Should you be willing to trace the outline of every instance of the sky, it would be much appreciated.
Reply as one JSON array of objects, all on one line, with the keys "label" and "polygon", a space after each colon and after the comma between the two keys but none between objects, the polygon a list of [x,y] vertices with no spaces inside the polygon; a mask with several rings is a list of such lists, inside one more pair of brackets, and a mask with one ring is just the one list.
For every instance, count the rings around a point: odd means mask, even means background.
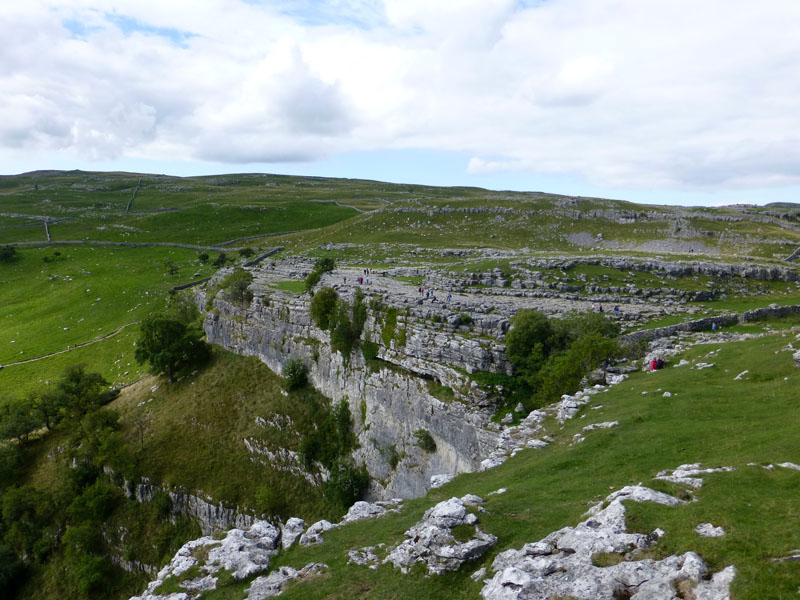
[{"label": "sky", "polygon": [[800,201],[800,8],[798,0],[455,0],[0,0],[0,175],[43,169],[120,170],[178,175],[255,172],[346,177],[438,185],[460,185],[614,198],[650,203],[711,205]]}]

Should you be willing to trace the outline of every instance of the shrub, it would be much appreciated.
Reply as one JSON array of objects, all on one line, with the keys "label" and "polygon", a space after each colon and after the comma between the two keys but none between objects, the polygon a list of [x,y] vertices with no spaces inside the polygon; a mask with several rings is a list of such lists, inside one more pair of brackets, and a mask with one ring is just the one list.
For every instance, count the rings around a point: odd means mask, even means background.
[{"label": "shrub", "polygon": [[209,257],[208,253],[204,252],[203,252],[198,255],[198,259],[202,264],[206,264],[209,260],[210,257]]},{"label": "shrub", "polygon": [[283,387],[286,391],[292,391],[303,388],[307,385],[307,369],[304,363],[299,359],[292,359],[287,362],[282,371],[282,374],[284,378]]},{"label": "shrub", "polygon": [[396,307],[389,307],[386,311],[383,328],[381,332],[381,339],[386,347],[390,347],[392,339],[395,337],[398,313]]},{"label": "shrub", "polygon": [[15,247],[7,245],[0,248],[0,262],[7,263],[14,262],[17,258],[17,251]]},{"label": "shrub", "polygon": [[304,281],[304,289],[307,293],[311,294],[315,286],[320,282],[321,278],[321,273],[315,271],[311,271],[306,277]]},{"label": "shrub", "polygon": [[342,509],[346,509],[354,503],[361,499],[369,484],[369,477],[364,467],[357,468],[338,460],[330,470],[330,476],[325,487],[324,495],[328,501]]},{"label": "shrub", "polygon": [[310,309],[310,316],[318,327],[324,330],[328,330],[332,329],[335,323],[336,308],[338,297],[336,292],[333,288],[327,287],[319,290],[314,296],[311,302]]},{"label": "shrub", "polygon": [[221,267],[225,265],[227,261],[227,257],[225,253],[221,252],[213,262],[212,265],[217,267]]},{"label": "shrub", "polygon": [[437,447],[434,439],[427,430],[421,428],[414,431],[414,436],[416,445],[425,451],[430,453],[435,452]]},{"label": "shrub", "polygon": [[377,343],[370,341],[363,341],[361,345],[362,354],[366,362],[378,358],[379,347]]},{"label": "shrub", "polygon": [[247,258],[252,257],[255,253],[253,249],[251,248],[243,248],[238,251],[240,257]]}]

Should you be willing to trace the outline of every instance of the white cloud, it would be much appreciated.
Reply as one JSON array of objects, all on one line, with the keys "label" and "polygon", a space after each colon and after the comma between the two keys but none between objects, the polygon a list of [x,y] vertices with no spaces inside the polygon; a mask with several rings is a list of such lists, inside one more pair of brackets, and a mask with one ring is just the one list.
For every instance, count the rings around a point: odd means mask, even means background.
[{"label": "white cloud", "polygon": [[800,179],[800,117],[796,108],[800,99],[800,4],[792,0],[765,0],[757,5],[743,0],[551,0],[526,7],[515,0],[327,0],[323,2],[212,0],[115,0],[112,11],[95,0],[33,0],[5,5],[0,22],[0,159],[61,150],[102,160],[117,157],[248,162],[311,160],[341,152],[394,148],[417,148],[458,151],[474,157],[465,168],[474,173],[525,171],[577,175],[600,185],[716,188],[797,183]]}]

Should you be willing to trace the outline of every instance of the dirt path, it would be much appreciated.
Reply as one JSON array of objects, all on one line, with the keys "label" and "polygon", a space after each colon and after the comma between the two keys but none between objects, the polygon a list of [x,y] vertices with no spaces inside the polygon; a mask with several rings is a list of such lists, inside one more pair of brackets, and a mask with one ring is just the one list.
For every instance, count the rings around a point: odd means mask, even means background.
[{"label": "dirt path", "polygon": [[67,352],[103,341],[118,335],[122,330],[131,325],[139,323],[139,321],[135,321],[121,326],[114,331],[110,333],[89,341],[79,343],[73,346],[68,346],[67,349],[57,351],[49,353],[36,357],[14,362],[6,363],[1,366],[5,367],[29,363],[37,361]]}]

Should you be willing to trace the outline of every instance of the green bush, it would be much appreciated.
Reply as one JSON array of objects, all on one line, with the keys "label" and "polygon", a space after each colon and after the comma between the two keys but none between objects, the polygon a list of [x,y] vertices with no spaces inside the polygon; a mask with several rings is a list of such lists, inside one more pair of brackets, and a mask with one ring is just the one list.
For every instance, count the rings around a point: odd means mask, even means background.
[{"label": "green bush", "polygon": [[286,391],[292,391],[303,388],[307,385],[307,369],[304,363],[299,359],[291,359],[284,365],[282,372],[284,379],[283,386]]},{"label": "green bush", "polygon": [[381,331],[381,338],[384,344],[387,348],[391,346],[392,339],[394,339],[396,331],[398,311],[395,307],[389,307],[386,311],[383,327]]},{"label": "green bush", "polygon": [[329,287],[326,287],[319,290],[312,299],[310,306],[310,315],[315,324],[321,329],[326,330],[332,329],[335,324],[336,311],[338,296],[335,290]]},{"label": "green bush", "polygon": [[377,343],[370,341],[363,341],[361,345],[362,354],[366,362],[378,358],[379,349],[379,345]]},{"label": "green bush", "polygon": [[427,430],[421,428],[414,431],[414,436],[416,445],[425,451],[430,453],[435,452],[437,447],[435,441],[431,435]]},{"label": "green bush", "polygon": [[314,287],[320,282],[321,278],[321,273],[317,271],[311,271],[306,277],[304,281],[304,290],[308,293],[312,293]]},{"label": "green bush", "polygon": [[327,500],[342,509],[346,509],[362,498],[369,484],[369,477],[364,467],[357,468],[338,460],[330,469],[330,476],[325,487],[324,494]]},{"label": "green bush", "polygon": [[254,256],[255,252],[252,248],[246,247],[248,248],[243,248],[239,250],[239,256],[244,258],[248,258]]}]

